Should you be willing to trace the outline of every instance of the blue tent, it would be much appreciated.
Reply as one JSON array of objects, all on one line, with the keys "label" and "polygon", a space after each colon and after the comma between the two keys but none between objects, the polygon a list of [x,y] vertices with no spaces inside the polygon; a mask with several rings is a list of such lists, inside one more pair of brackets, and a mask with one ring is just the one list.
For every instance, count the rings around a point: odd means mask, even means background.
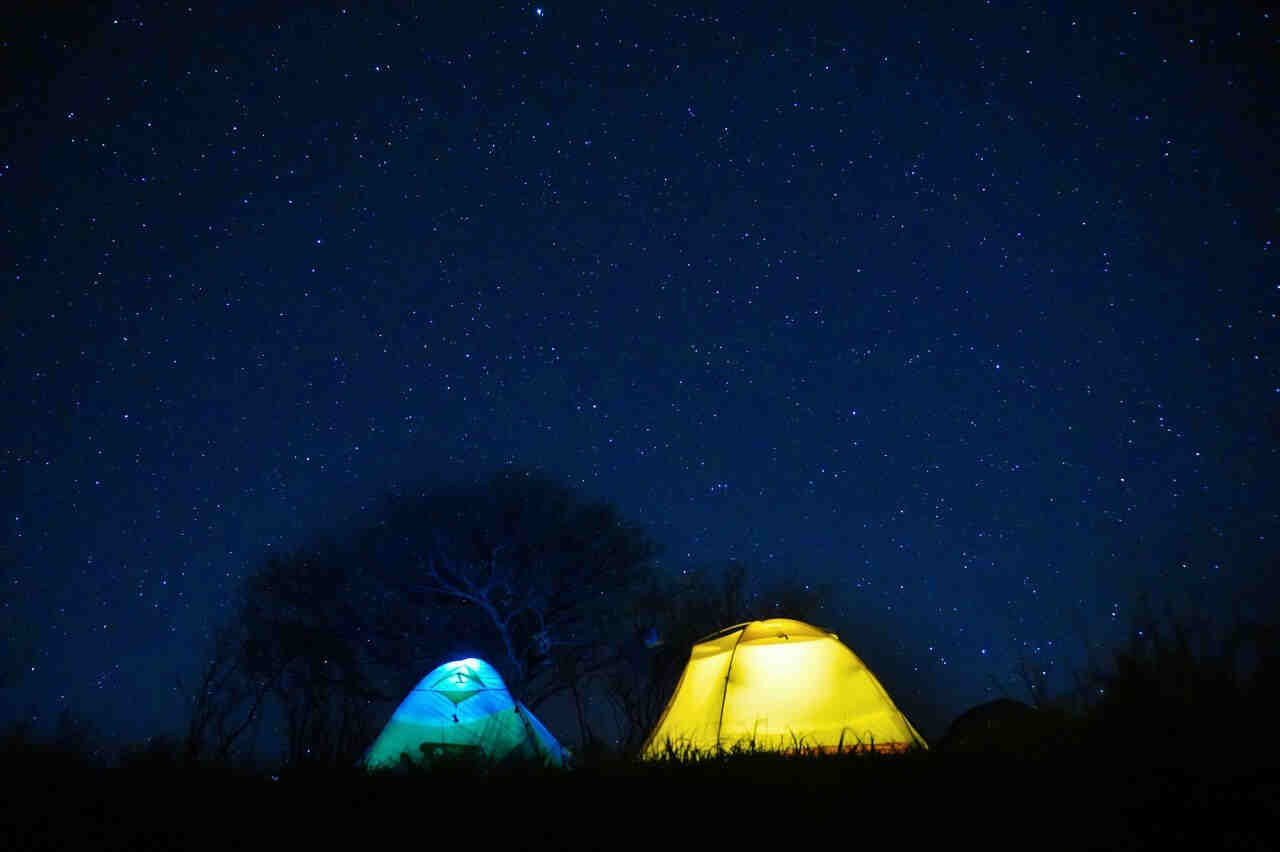
[{"label": "blue tent", "polygon": [[405,698],[363,758],[367,768],[387,768],[399,766],[403,756],[416,763],[429,763],[440,756],[469,757],[496,762],[517,759],[541,761],[554,766],[564,766],[568,755],[553,736],[523,704],[514,700],[496,669],[482,660],[470,658],[442,664],[424,677]]}]

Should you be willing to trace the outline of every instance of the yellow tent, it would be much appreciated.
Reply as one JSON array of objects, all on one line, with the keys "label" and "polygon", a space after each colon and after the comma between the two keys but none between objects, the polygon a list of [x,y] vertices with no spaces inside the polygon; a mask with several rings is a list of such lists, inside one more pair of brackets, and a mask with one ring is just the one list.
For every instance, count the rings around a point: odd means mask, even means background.
[{"label": "yellow tent", "polygon": [[894,704],[876,677],[834,634],[799,621],[779,618],[738,624],[698,641],[671,699],[642,749],[642,758],[658,758],[667,754],[706,753],[738,746],[768,750],[812,749],[830,751],[863,748],[898,751],[912,745],[927,747],[924,740]]}]

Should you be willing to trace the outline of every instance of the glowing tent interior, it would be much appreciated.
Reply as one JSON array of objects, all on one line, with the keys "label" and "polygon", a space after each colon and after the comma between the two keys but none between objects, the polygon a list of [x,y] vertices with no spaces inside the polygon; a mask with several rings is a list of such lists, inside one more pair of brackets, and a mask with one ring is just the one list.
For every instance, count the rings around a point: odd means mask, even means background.
[{"label": "glowing tent interior", "polygon": [[555,738],[521,702],[514,700],[496,669],[482,660],[471,658],[445,663],[427,674],[405,698],[363,758],[367,768],[389,768],[399,766],[403,756],[418,764],[442,757],[469,757],[497,762],[514,759],[540,760],[555,766],[565,765],[567,754]]},{"label": "glowing tent interior", "polygon": [[656,758],[668,755],[706,754],[738,746],[774,751],[801,749],[829,750],[863,748],[897,752],[911,746],[928,747],[923,739],[893,702],[879,681],[858,657],[833,634],[796,620],[778,618],[739,624],[709,636],[695,644],[688,663],[665,710],[642,748],[641,757]]}]

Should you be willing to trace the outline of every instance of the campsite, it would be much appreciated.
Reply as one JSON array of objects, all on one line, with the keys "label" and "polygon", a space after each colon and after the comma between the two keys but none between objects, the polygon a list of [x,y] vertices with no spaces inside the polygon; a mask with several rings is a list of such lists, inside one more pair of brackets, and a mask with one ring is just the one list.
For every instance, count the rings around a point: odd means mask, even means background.
[{"label": "campsite", "polygon": [[1021,849],[1280,849],[1280,487],[1280,16],[1274,3],[963,0],[959,2],[338,2],[102,0],[13,5],[0,38],[0,227],[5,284],[0,339],[0,850],[467,852],[548,849],[739,852]]},{"label": "campsite", "polygon": [[306,844],[480,844],[487,848],[601,848],[656,843],[757,843],[766,838],[858,833],[915,845],[957,841],[1043,848],[1272,848],[1280,783],[1276,748],[1266,736],[1251,736],[1273,719],[1274,699],[1261,692],[1275,675],[1273,648],[1260,644],[1259,665],[1244,679],[1222,658],[1172,672],[1178,646],[1162,645],[1153,655],[1131,657],[1127,680],[1112,681],[1126,702],[1091,716],[1074,716],[1004,698],[962,713],[933,745],[926,743],[864,663],[834,635],[801,621],[770,619],[726,627],[695,644],[663,715],[637,755],[574,755],[509,691],[496,669],[478,658],[446,662],[423,677],[394,712],[357,767],[291,768],[190,763],[161,745],[110,766],[57,744],[26,742],[11,732],[3,746],[10,793],[0,807],[0,845],[7,849],[201,849]]}]

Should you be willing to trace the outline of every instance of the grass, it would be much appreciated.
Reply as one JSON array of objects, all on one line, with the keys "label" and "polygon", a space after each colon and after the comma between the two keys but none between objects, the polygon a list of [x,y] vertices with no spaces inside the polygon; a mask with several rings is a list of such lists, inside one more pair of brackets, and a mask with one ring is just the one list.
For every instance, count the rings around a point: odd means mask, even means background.
[{"label": "grass", "polygon": [[440,845],[446,842],[522,848],[599,848],[675,834],[685,846],[689,831],[711,831],[723,843],[753,842],[758,834],[804,824],[803,835],[852,830],[859,824],[905,832],[914,846],[921,831],[948,825],[979,831],[992,843],[1027,842],[1021,828],[1031,816],[1040,819],[1038,847],[1071,835],[1096,848],[1138,848],[1196,837],[1209,848],[1221,848],[1227,834],[1245,844],[1273,825],[1280,776],[1242,759],[1232,772],[1203,772],[1197,764],[1153,766],[1139,761],[1139,754],[1098,748],[1023,759],[1002,755],[930,752],[776,753],[743,748],[716,755],[687,755],[642,762],[617,758],[569,771],[517,764],[484,767],[451,765],[406,774],[318,771],[281,774],[233,774],[190,767],[161,772],[96,767],[34,769],[30,762],[16,779],[18,792],[0,802],[0,848],[209,848],[240,844],[355,844],[368,849],[372,841]]},{"label": "grass", "polygon": [[747,743],[712,754],[673,746],[660,759],[641,761],[603,754],[568,771],[521,763],[493,765],[460,759],[402,773],[302,770],[287,772],[193,766],[166,757],[166,748],[134,749],[130,760],[111,762],[84,752],[86,738],[66,735],[60,744],[39,743],[19,729],[0,739],[0,768],[10,794],[0,797],[0,849],[186,849],[320,844],[373,848],[388,845],[536,848],[687,847],[706,836],[717,846],[760,843],[773,834],[792,844],[833,836],[844,846],[886,842],[899,846],[981,844],[1025,848],[1266,848],[1280,816],[1280,758],[1269,728],[1276,718],[1277,634],[1253,630],[1248,666],[1241,666],[1239,630],[1218,646],[1191,643],[1188,630],[1145,631],[1094,674],[1096,700],[1076,713],[1038,711],[1034,722],[982,748],[914,749],[898,754],[860,747],[833,754],[796,741],[788,752],[767,751]]}]

